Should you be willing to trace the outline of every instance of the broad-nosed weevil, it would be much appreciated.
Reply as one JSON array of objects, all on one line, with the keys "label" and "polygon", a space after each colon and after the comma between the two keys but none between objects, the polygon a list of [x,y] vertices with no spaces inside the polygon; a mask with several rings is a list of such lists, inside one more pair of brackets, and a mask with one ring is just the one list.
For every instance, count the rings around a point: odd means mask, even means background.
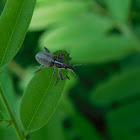
[{"label": "broad-nosed weevil", "polygon": [[[38,69],[34,72],[36,73],[41,69],[45,68],[46,67],[53,67],[55,68],[53,74],[52,72],[52,76],[56,79],[55,85],[57,84],[58,80],[59,79],[55,77],[56,69],[57,67],[58,69],[58,74],[61,80],[64,80],[66,78],[70,80],[71,79],[67,76],[69,75],[65,75],[65,77],[63,77],[61,72],[59,71],[62,69],[66,69],[71,71],[76,75],[74,72],[74,66],[72,66],[68,63],[67,63],[62,60],[64,56],[67,60],[71,60],[71,58],[68,58],[69,54],[69,53],[65,55],[64,53],[60,53],[59,52],[58,57],[55,55],[50,53],[50,52],[45,46],[44,48],[46,52],[41,52],[37,53],[35,57],[38,62],[42,65],[43,65],[42,67],[40,66],[35,67]],[[76,64],[79,65],[81,64]]]}]

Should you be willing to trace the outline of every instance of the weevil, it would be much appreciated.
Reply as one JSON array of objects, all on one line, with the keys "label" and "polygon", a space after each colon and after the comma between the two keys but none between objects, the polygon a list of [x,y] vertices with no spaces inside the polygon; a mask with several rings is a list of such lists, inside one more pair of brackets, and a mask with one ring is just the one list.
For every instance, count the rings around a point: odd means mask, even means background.
[{"label": "weevil", "polygon": [[46,52],[41,52],[37,53],[35,57],[38,62],[42,65],[43,65],[42,67],[40,66],[35,67],[38,69],[34,72],[36,73],[41,69],[45,68],[46,67],[53,67],[55,68],[52,74],[52,75],[56,80],[55,85],[57,84],[58,80],[59,79],[55,77],[56,69],[57,67],[58,69],[58,74],[61,80],[67,79],[66,78],[70,80],[71,79],[67,76],[69,75],[65,75],[65,77],[63,77],[61,72],[59,71],[62,69],[66,69],[71,71],[77,76],[74,72],[74,66],[70,65],[70,64],[65,62],[62,60],[64,56],[67,60],[71,60],[72,59],[67,57],[69,57],[69,53],[68,53],[65,55],[64,53],[60,53],[59,52],[58,57],[55,55],[51,53],[50,52],[45,46],[44,48]]}]

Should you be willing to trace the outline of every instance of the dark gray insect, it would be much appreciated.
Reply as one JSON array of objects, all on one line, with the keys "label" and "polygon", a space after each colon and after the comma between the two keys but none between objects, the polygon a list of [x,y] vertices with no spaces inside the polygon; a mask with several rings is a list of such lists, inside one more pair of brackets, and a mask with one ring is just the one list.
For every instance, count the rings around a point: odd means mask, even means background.
[{"label": "dark gray insect", "polygon": [[42,65],[45,65],[41,67],[39,66],[35,67],[38,69],[34,72],[36,73],[41,69],[45,68],[46,67],[55,67],[54,71],[52,75],[56,80],[55,85],[57,84],[58,80],[59,79],[55,77],[56,69],[57,67],[58,69],[58,74],[61,80],[67,79],[66,78],[70,80],[71,79],[67,76],[69,75],[65,75],[65,77],[63,77],[61,72],[59,71],[62,69],[67,69],[71,71],[76,75],[74,72],[74,66],[71,66],[71,65],[67,63],[62,60],[64,56],[67,60],[71,60],[71,58],[68,58],[69,54],[69,53],[65,55],[66,54],[60,53],[59,53],[58,57],[55,55],[50,53],[50,52],[45,46],[44,48],[46,52],[41,52],[37,53],[35,57],[38,62]]}]

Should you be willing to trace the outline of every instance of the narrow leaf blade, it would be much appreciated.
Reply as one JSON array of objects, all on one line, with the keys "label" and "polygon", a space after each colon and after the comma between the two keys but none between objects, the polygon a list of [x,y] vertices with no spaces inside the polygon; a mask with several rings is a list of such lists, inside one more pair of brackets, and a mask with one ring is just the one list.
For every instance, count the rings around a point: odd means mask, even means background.
[{"label": "narrow leaf blade", "polygon": [[48,25],[50,25],[54,23],[59,23],[64,22],[68,20],[70,21],[74,18],[78,18],[81,15],[88,9],[89,3],[75,1],[71,2],[67,1],[65,2],[61,1],[63,2],[57,2],[54,4],[48,5],[48,3],[44,3],[44,4],[38,7],[36,7],[29,29],[32,30],[39,30],[46,29]]},{"label": "narrow leaf blade", "polygon": [[3,11],[1,15],[0,22],[0,35],[1,33],[0,42],[0,67],[1,67],[8,63],[15,55],[19,49],[23,41],[29,25],[34,8],[36,0],[15,0],[13,3],[13,0],[8,0]]}]

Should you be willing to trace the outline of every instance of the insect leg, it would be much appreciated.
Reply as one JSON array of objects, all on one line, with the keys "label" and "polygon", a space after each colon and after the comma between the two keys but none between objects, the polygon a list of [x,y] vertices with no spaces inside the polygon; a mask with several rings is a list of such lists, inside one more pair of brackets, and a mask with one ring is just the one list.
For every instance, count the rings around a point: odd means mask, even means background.
[{"label": "insect leg", "polygon": [[71,53],[68,53],[64,56],[68,57],[70,54]]},{"label": "insect leg", "polygon": [[54,76],[56,72],[56,68],[55,68],[52,75],[54,78]]},{"label": "insect leg", "polygon": [[62,59],[64,54],[63,53],[59,53],[58,55],[58,59]]},{"label": "insect leg", "polygon": [[71,60],[71,58],[68,58],[68,57],[70,53],[67,53],[66,55],[62,53],[59,53],[58,58],[59,59],[63,59],[64,56],[67,60]]},{"label": "insect leg", "polygon": [[59,78],[55,77],[56,69],[57,68],[55,68],[52,75],[56,80],[55,85],[58,83],[58,79]]},{"label": "insect leg", "polygon": [[70,80],[70,78],[66,75],[63,79],[62,72],[61,74],[60,69],[58,69],[58,73],[61,80],[64,80],[66,78]]},{"label": "insect leg", "polygon": [[63,80],[66,78],[70,80],[70,76],[69,78],[68,75],[65,75],[64,79]]},{"label": "insect leg", "polygon": [[45,46],[44,49],[45,49],[47,53],[51,53],[50,52]]},{"label": "insect leg", "polygon": [[[69,57],[70,53],[67,53],[66,55],[63,56],[65,57],[67,60],[71,60],[73,58]],[[68,57],[69,57],[69,58]]]},{"label": "insect leg", "polygon": [[36,66],[36,70],[37,69],[34,73],[35,74],[36,73],[41,69],[45,68],[45,65],[44,67]]}]

